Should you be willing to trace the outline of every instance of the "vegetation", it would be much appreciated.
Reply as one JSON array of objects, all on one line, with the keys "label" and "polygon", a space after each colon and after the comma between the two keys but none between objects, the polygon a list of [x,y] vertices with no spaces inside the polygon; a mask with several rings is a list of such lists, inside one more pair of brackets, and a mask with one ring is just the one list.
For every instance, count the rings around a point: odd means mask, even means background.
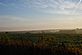
[{"label": "vegetation", "polygon": [[[82,34],[62,34],[60,33],[61,34],[51,33],[35,33],[37,34],[30,33],[26,32],[28,33],[21,33],[7,32],[1,32],[0,35],[0,50],[1,50],[9,55],[82,55]],[[3,52],[2,54],[4,54]]]}]

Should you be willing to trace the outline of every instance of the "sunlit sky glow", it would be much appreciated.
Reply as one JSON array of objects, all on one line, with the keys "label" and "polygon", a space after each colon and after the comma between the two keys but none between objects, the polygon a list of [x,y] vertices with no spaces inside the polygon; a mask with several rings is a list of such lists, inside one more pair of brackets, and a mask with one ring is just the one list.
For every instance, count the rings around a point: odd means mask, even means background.
[{"label": "sunlit sky glow", "polygon": [[82,28],[82,0],[0,0],[0,29],[1,31],[14,30],[18,30],[16,31],[21,30],[30,30],[45,29],[69,29],[78,28]]}]

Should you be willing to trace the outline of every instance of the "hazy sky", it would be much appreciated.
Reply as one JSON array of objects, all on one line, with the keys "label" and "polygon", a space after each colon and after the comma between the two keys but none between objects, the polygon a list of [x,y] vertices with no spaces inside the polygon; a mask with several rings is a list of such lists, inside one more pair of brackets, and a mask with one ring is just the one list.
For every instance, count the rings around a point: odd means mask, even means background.
[{"label": "hazy sky", "polygon": [[0,0],[0,29],[1,31],[12,30],[26,30],[41,29],[60,29],[64,28],[62,29],[66,28],[64,29],[77,28],[81,28],[82,26],[82,0]]}]

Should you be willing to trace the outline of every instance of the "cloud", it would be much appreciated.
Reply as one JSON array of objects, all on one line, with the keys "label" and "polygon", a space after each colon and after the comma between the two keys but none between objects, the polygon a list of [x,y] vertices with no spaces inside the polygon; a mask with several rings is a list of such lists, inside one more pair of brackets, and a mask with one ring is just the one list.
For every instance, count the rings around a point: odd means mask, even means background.
[{"label": "cloud", "polygon": [[[29,1],[30,3],[31,8],[35,9],[35,10],[38,10],[42,12],[43,11],[43,12],[56,13],[59,14],[62,13],[62,14],[70,14],[73,13],[74,14],[77,13],[77,11],[79,11],[79,9],[81,10],[82,8],[81,8],[81,5],[82,5],[81,2],[82,2],[82,0],[78,0],[77,2],[76,0],[31,0],[31,1]],[[80,5],[80,8],[79,5]],[[81,5],[80,4],[81,4]],[[78,8],[78,9],[77,9]]]},{"label": "cloud", "polygon": [[[82,4],[81,4],[82,0],[79,0],[79,2],[77,3],[73,12],[77,11],[77,8],[79,10],[79,9],[82,9]],[[81,6],[80,5],[81,5]]]},{"label": "cloud", "polygon": [[1,2],[0,1],[0,6],[4,6],[7,7],[7,5]]},{"label": "cloud", "polygon": [[[75,15],[79,14],[80,16],[81,12],[79,11],[82,11],[82,0],[13,0],[14,2],[7,3],[1,2],[0,3],[1,6],[10,7],[18,8],[22,8],[29,9],[27,8],[33,9],[40,12],[45,13],[58,14],[71,14]],[[9,0],[9,1],[10,1],[11,0]]]}]

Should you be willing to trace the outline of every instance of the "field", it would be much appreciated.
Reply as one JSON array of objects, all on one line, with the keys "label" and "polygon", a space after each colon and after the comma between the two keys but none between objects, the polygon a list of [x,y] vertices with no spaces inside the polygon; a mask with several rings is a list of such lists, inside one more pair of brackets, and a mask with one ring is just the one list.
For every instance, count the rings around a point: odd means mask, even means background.
[{"label": "field", "polygon": [[27,32],[23,33],[22,32],[18,33],[14,32],[1,32],[0,35],[0,50],[2,51],[1,54],[16,55],[82,55],[82,34],[65,34],[63,33],[64,34],[58,33],[60,34],[56,33],[31,33]]}]

